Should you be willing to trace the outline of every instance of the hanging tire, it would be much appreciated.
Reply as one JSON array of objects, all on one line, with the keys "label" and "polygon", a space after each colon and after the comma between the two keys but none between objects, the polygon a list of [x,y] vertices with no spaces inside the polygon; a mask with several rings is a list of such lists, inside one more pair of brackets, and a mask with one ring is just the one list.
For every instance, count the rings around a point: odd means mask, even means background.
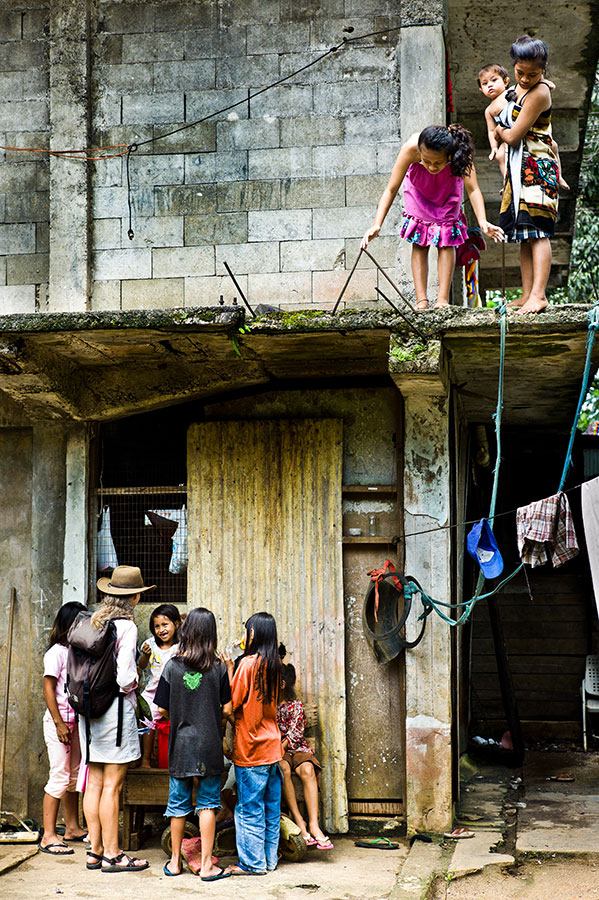
[{"label": "hanging tire", "polygon": [[285,839],[281,838],[279,845],[279,849],[283,857],[287,860],[295,862],[301,861],[307,855],[307,846],[301,834],[291,834]]},{"label": "hanging tire", "polygon": [[[161,836],[161,847],[166,855],[169,857],[172,855],[172,847],[171,828],[169,824],[164,830]],[[186,820],[184,834],[184,838],[191,838],[198,837],[200,833],[198,827],[192,822]]]}]

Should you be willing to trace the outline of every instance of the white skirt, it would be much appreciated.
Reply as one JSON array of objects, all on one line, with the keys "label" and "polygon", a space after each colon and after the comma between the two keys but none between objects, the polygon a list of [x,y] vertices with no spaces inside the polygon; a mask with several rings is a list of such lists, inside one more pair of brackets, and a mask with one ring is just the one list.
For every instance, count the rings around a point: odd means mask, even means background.
[{"label": "white skirt", "polygon": [[[135,711],[130,701],[125,698],[123,702],[123,715],[121,745],[117,748],[116,741],[118,722],[118,696],[103,716],[90,722],[90,755],[89,759],[91,763],[129,763],[141,757],[137,722]],[[84,718],[80,715],[79,722],[79,732],[81,748],[82,762],[86,761],[86,726]]]}]

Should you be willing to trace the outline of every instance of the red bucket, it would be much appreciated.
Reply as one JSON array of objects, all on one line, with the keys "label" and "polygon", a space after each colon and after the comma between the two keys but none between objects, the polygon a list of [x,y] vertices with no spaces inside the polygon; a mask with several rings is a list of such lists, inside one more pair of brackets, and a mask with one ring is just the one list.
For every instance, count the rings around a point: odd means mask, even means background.
[{"label": "red bucket", "polygon": [[170,720],[161,720],[156,723],[157,739],[157,747],[158,767],[162,769],[168,769],[168,745],[170,729]]}]

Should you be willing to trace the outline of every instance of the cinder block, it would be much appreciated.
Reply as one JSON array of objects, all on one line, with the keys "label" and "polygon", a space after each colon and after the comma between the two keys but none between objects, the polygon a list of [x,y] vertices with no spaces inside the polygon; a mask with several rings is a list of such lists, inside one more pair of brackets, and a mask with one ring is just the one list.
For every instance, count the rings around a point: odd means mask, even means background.
[{"label": "cinder block", "polygon": [[0,285],[6,285],[6,267],[7,269],[6,263],[7,257],[0,257]]},{"label": "cinder block", "polygon": [[153,4],[123,4],[113,3],[101,6],[101,14],[99,20],[99,27],[102,32],[124,34],[132,33],[137,34],[153,32],[155,7]]},{"label": "cinder block", "polygon": [[[325,272],[312,272],[313,303],[319,308],[324,303],[335,303],[347,279],[349,272],[340,270]],[[376,300],[377,271],[374,267],[370,269],[356,270],[344,294],[343,299],[347,305],[353,301]]]},{"label": "cinder block", "polygon": [[217,182],[246,180],[248,171],[248,161],[247,157],[248,151],[229,151],[217,153],[215,161],[215,179]]},{"label": "cinder block", "polygon": [[145,33],[123,34],[122,52],[123,62],[137,63],[146,61],[153,62],[160,60],[182,60],[185,46],[183,33],[172,32],[168,33],[162,32],[154,32],[151,27]]},{"label": "cinder block", "polygon": [[117,280],[113,281],[92,282],[91,309],[95,311],[119,310],[121,307],[121,281]]},{"label": "cinder block", "polygon": [[153,278],[172,278],[196,275],[210,275],[215,273],[214,252],[214,247],[183,247],[174,249],[156,249],[152,251],[153,267]]},{"label": "cinder block", "polygon": [[265,55],[240,57],[232,59],[221,58],[217,61],[216,74],[216,88],[223,89],[242,88],[247,89],[251,87],[256,88],[263,87],[276,80],[279,76],[279,59],[277,53],[263,54]]},{"label": "cinder block", "polygon": [[376,160],[372,151],[372,146],[365,144],[348,145],[329,147],[313,147],[313,167],[316,174],[326,177],[359,174],[369,174],[376,169]]},{"label": "cinder block", "polygon": [[165,154],[150,156],[137,156],[132,154],[130,160],[130,179],[132,187],[182,184],[184,179],[184,156],[180,154]]},{"label": "cinder block", "polygon": [[184,108],[183,93],[174,91],[174,92],[143,94],[125,94],[122,98],[122,123],[170,123],[182,120],[185,115]]},{"label": "cinder block", "polygon": [[0,43],[0,71],[26,71],[38,68],[42,68],[47,65],[48,57],[47,41],[23,41]]},{"label": "cinder block", "polygon": [[223,272],[223,262],[227,261],[235,275],[251,273],[267,273],[279,270],[279,241],[222,245],[216,247],[216,273]]},{"label": "cinder block", "polygon": [[311,237],[312,211],[307,209],[284,211],[252,211],[248,213],[248,241],[260,241],[309,240]]},{"label": "cinder block", "polygon": [[128,223],[127,219],[122,219],[121,242],[121,247],[181,247],[183,243],[183,228],[184,220],[183,216],[161,216],[157,217],[136,217],[134,228],[135,236],[131,242],[127,235]]},{"label": "cinder block", "polygon": [[121,247],[121,218],[106,218],[104,219],[95,219],[92,224],[92,250],[116,249]]},{"label": "cinder block", "polygon": [[7,263],[6,280],[8,285],[24,285],[48,283],[49,261],[49,254],[34,253],[29,255],[7,256]]},{"label": "cinder block", "polygon": [[49,222],[35,223],[35,252],[49,252]]},{"label": "cinder block", "polygon": [[281,204],[281,198],[280,181],[248,181],[224,183],[216,185],[217,207],[219,212],[232,211],[244,211],[258,209],[278,209]]},{"label": "cinder block", "polygon": [[[94,187],[120,187],[123,183],[123,162],[121,157],[115,157],[98,163],[93,167],[92,174]],[[109,153],[112,151],[105,151]]]},{"label": "cinder block", "polygon": [[154,279],[123,280],[121,284],[122,309],[163,309],[180,308],[184,306],[184,278],[167,278],[163,279],[153,278]]},{"label": "cinder block", "polygon": [[[95,128],[92,137],[92,144],[96,147],[116,147],[117,145],[121,147],[145,141],[152,138],[154,134],[154,130],[152,125],[146,125],[139,124],[135,125],[117,125],[107,128]],[[139,146],[136,155],[146,154],[155,152],[154,146],[151,144]]]},{"label": "cinder block", "polygon": [[185,220],[185,246],[241,243],[247,241],[248,236],[247,213],[243,212],[201,216],[188,216]]},{"label": "cinder block", "polygon": [[171,130],[175,130],[186,123],[172,123],[167,127],[162,125],[153,127],[153,137],[159,138],[148,146],[139,148],[147,153],[150,148],[153,153],[184,153],[211,152],[216,150],[216,122],[206,122],[188,127],[173,134],[165,134]]},{"label": "cinder block", "polygon": [[200,215],[216,212],[216,195],[217,187],[213,184],[188,184],[172,187],[157,187],[154,193],[155,201],[155,215],[159,216],[188,215]]},{"label": "cinder block", "polygon": [[0,130],[11,131],[19,130],[25,122],[30,130],[45,130],[48,126],[49,117],[48,102],[44,99],[40,100],[8,101],[0,102]]},{"label": "cinder block", "polygon": [[[386,269],[391,268],[397,264],[398,249],[401,242],[397,235],[380,235],[368,245],[368,250],[381,266]],[[360,246],[360,238],[345,240],[346,260],[345,267],[350,270],[359,252]],[[358,264],[358,268],[370,268],[374,265],[369,258],[363,254]],[[364,231],[368,228],[370,223],[365,226]],[[374,210],[372,218],[374,220]]]},{"label": "cinder block", "polygon": [[281,208],[299,208],[336,207],[343,205],[345,201],[345,178],[308,177],[304,178],[288,178],[281,181]]},{"label": "cinder block", "polygon": [[26,13],[22,18],[22,38],[27,41],[32,40],[41,40],[46,38],[45,29],[48,25],[49,15],[48,8],[32,9],[27,9]]},{"label": "cinder block", "polygon": [[[376,30],[373,16],[358,15],[350,18],[345,16],[344,5],[340,0],[335,0],[335,4],[327,3],[327,16],[312,20],[311,35],[311,48],[321,50],[325,50],[338,45],[347,37],[354,37],[361,34],[369,34]],[[374,42],[374,37],[366,38],[352,46],[372,46]],[[295,0],[283,0],[284,3],[295,6]],[[300,3],[309,4],[311,0],[300,0]],[[344,48],[338,52],[346,52]]]},{"label": "cinder block", "polygon": [[154,85],[156,89],[163,89],[167,86],[169,90],[185,92],[190,88],[195,90],[210,89],[216,87],[215,80],[216,63],[215,59],[193,60],[161,62],[154,63]]},{"label": "cinder block", "polygon": [[249,150],[249,176],[251,180],[257,179],[290,178],[312,175],[311,148],[282,148],[269,150]]},{"label": "cinder block", "polygon": [[385,110],[377,110],[364,115],[354,115],[348,118],[345,123],[345,140],[347,144],[368,144],[372,147],[374,143],[381,141],[390,142],[395,141],[399,142],[399,123],[397,118]]},{"label": "cinder block", "polygon": [[[224,304],[228,306],[233,305],[234,297],[241,306],[242,302],[239,291],[235,286],[228,274],[198,277],[189,277],[185,279],[185,307],[217,306],[222,296]],[[247,275],[236,275],[236,279],[247,298]]]},{"label": "cinder block", "polygon": [[259,23],[264,23],[274,25],[280,20],[279,3],[268,3],[263,0],[232,0],[229,14],[230,20],[239,25],[247,25],[254,26]]},{"label": "cinder block", "polygon": [[227,121],[219,122],[217,126],[217,146],[219,151],[228,150],[238,150],[271,148],[279,146],[279,119],[270,117],[266,119],[254,118],[247,120]]},{"label": "cinder block", "polygon": [[92,273],[92,279],[98,281],[131,278],[150,278],[152,274],[152,251],[148,249],[116,249],[114,250],[101,250],[93,252]]},{"label": "cinder block", "polygon": [[383,191],[386,187],[388,182],[390,172],[387,174],[383,174],[371,175],[373,174],[347,176],[345,180],[346,188],[346,197],[348,205],[367,205],[371,203],[376,207]]},{"label": "cinder block", "polygon": [[[248,118],[247,107],[247,87],[230,90],[198,91],[186,91],[187,109],[187,120],[191,122],[210,115],[210,121],[221,121],[226,120],[233,121]],[[233,110],[228,109],[234,104],[236,104]]]},{"label": "cinder block", "polygon": [[92,44],[94,56],[97,60],[101,60],[103,64],[117,65],[122,63],[122,34],[100,34],[94,36]]},{"label": "cinder block", "polygon": [[[302,84],[329,84],[361,81],[377,83],[379,79],[388,77],[390,62],[384,51],[373,46],[369,48],[359,48],[353,44],[319,60],[317,54],[304,52],[289,54],[281,58],[281,77],[297,72],[293,77],[293,83]],[[298,72],[301,67],[304,71]]]},{"label": "cinder block", "polygon": [[185,184],[198,184],[216,182],[216,153],[203,153],[197,156],[189,154],[185,156]]},{"label": "cinder block", "polygon": [[301,22],[297,21],[293,26],[286,24],[281,25],[267,24],[256,24],[248,29],[247,40],[247,54],[281,53],[292,53],[299,47],[307,46],[309,41],[309,21]]},{"label": "cinder block", "polygon": [[344,207],[328,209],[314,209],[313,214],[313,235],[314,239],[340,237],[344,238],[351,237],[361,237],[372,222],[373,216],[373,207],[356,207]]},{"label": "cinder block", "polygon": [[22,37],[21,31],[23,15],[21,11],[10,11],[5,8],[2,12],[0,18],[0,23],[2,31],[2,42],[15,41],[20,41]]},{"label": "cinder block", "polygon": [[32,313],[36,311],[36,300],[35,302],[36,289],[35,284],[29,285],[20,285],[0,286],[0,308],[4,315],[19,313]]},{"label": "cinder block", "polygon": [[[8,132],[5,137],[5,141],[6,145],[15,147],[49,149],[49,134],[46,130],[41,132]],[[29,152],[19,151],[3,151],[6,158],[7,163],[26,163],[31,164],[33,155]],[[42,158],[36,164],[38,168],[42,168],[45,173],[49,172],[49,168],[48,161]],[[41,183],[37,180],[37,187]]]},{"label": "cinder block", "polygon": [[5,219],[6,223],[46,221],[49,219],[49,191],[36,191],[20,194],[10,193],[6,195]]},{"label": "cinder block", "polygon": [[180,30],[183,26],[187,29],[193,30],[211,26],[216,28],[217,24],[218,5],[210,2],[197,2],[184,5],[179,2],[169,3],[162,1],[156,9],[155,20],[155,26],[156,30],[170,31],[176,28]]},{"label": "cinder block", "polygon": [[280,123],[281,129],[281,138],[280,143],[281,147],[318,146],[343,143],[344,137],[344,121],[341,117],[321,116],[313,116],[282,118]]},{"label": "cinder block", "polygon": [[281,267],[282,272],[321,270],[331,270],[335,267],[335,263],[339,256],[344,250],[344,242],[342,238],[335,240],[306,240],[283,242],[280,247]]},{"label": "cinder block", "polygon": [[314,108],[316,112],[329,115],[341,115],[345,116],[349,113],[362,112],[366,109],[376,107],[377,101],[377,86],[375,81],[365,82],[357,82],[349,81],[345,83],[319,84],[314,85]]},{"label": "cinder block", "polygon": [[216,57],[216,59],[246,56],[246,26],[230,25],[217,28],[199,28],[185,34],[185,59],[205,58]]},{"label": "cinder block", "polygon": [[380,82],[377,87],[378,101],[378,106],[381,111],[393,117],[395,124],[395,133],[399,136],[399,105],[400,101],[399,90],[399,82],[395,77],[392,77]]},{"label": "cinder block", "polygon": [[276,87],[256,97],[251,100],[251,116],[285,116],[306,115],[312,113],[314,107],[313,98],[313,89],[311,85],[302,85],[290,83]]},{"label": "cinder block", "polygon": [[119,95],[103,93],[96,97],[93,109],[93,123],[95,129],[102,128],[100,129],[110,128],[121,124],[121,111],[122,101]]},{"label": "cinder block", "polygon": [[35,225],[32,223],[24,223],[20,224],[0,224],[0,255],[19,254],[29,254],[35,252]]},{"label": "cinder block", "polygon": [[[92,193],[92,212],[94,218],[113,218],[117,216],[126,216],[128,208],[126,187],[95,188]],[[135,215],[149,216],[153,215],[154,205],[154,191],[152,186],[143,188],[138,187],[132,190],[131,196],[132,208]]]},{"label": "cinder block", "polygon": [[292,302],[310,303],[312,295],[311,282],[311,274],[306,272],[280,273],[276,272],[264,274],[248,274],[248,299],[251,305],[255,306],[259,303],[265,303],[275,305]]},{"label": "cinder block", "polygon": [[4,72],[0,73],[0,96],[10,98],[10,100],[37,99],[43,99],[48,87],[48,78],[47,73],[40,70],[23,72]]},{"label": "cinder block", "polygon": [[[369,15],[392,15],[398,7],[392,0],[346,0],[345,7],[346,14],[350,16]],[[425,8],[431,4],[426,3]]]},{"label": "cinder block", "polygon": [[131,64],[103,65],[95,67],[93,71],[97,91],[141,93],[142,92],[151,93],[154,81],[153,76],[153,68],[151,63],[129,63]]},{"label": "cinder block", "polygon": [[317,24],[328,21],[329,17],[334,16],[343,16],[344,10],[344,4],[343,0],[327,0],[326,4],[315,5],[312,0],[281,0],[281,22],[296,22],[307,21],[311,22],[313,28]]},{"label": "cinder block", "polygon": [[377,160],[376,167],[378,172],[390,174],[396,161],[400,148],[400,143],[398,141],[390,143],[380,143],[376,145],[376,152]]},{"label": "cinder block", "polygon": [[[21,191],[35,191],[38,187],[38,164],[31,161],[27,162],[13,162],[9,159],[6,165],[0,166],[0,190],[9,193]],[[31,154],[29,154],[29,160],[31,160]]]}]

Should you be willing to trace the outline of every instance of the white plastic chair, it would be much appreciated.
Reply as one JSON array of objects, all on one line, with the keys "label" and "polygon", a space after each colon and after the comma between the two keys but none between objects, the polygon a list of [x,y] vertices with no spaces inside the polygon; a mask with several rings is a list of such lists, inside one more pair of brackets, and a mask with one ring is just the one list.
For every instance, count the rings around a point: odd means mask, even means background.
[{"label": "white plastic chair", "polygon": [[599,655],[588,655],[586,658],[585,675],[581,685],[582,703],[583,739],[583,748],[586,753],[587,749],[587,712],[594,713],[599,713]]}]

